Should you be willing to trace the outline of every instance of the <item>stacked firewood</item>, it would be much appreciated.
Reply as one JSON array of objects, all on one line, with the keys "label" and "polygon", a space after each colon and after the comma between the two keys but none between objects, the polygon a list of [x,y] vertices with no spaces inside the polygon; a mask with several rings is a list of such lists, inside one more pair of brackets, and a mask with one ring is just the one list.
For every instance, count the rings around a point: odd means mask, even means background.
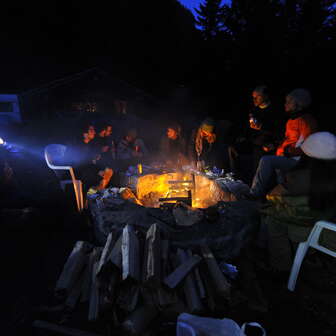
[{"label": "stacked firewood", "polygon": [[183,305],[183,311],[191,313],[200,313],[215,309],[217,299],[226,300],[230,297],[230,285],[226,278],[221,271],[210,249],[206,245],[192,251],[175,248],[159,229],[158,224],[153,224],[145,235],[141,232],[136,232],[133,226],[126,225],[120,234],[110,233],[104,247],[95,247],[88,242],[78,241],[75,245],[65,264],[56,286],[56,293],[64,298],[67,307],[72,310],[81,302],[88,302],[88,320],[94,321],[104,316],[108,316],[114,325],[118,325],[131,334],[140,334],[160,313],[175,305]]}]

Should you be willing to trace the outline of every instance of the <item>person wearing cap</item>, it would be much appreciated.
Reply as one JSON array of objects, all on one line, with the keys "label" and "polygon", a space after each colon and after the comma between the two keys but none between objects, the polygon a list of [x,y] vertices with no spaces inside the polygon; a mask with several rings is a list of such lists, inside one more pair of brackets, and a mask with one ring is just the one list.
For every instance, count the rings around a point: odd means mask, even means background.
[{"label": "person wearing cap", "polygon": [[285,138],[276,150],[276,155],[264,156],[260,159],[256,173],[254,177],[251,189],[251,196],[258,198],[263,198],[267,193],[276,183],[276,175],[277,171],[280,172],[279,176],[286,173],[297,164],[303,152],[300,147],[304,140],[311,134],[317,131],[317,123],[315,119],[308,111],[308,109],[311,103],[311,98],[309,92],[304,89],[296,89],[287,95],[285,105],[285,110],[289,115],[289,119],[286,124]]},{"label": "person wearing cap", "polygon": [[180,125],[176,123],[172,123],[168,125],[166,133],[161,139],[160,146],[160,155],[163,161],[164,161],[169,165],[182,165],[186,160],[186,143],[184,138],[182,135],[182,130]]},{"label": "person wearing cap", "polygon": [[214,120],[210,118],[206,118],[197,129],[195,129],[192,133],[191,139],[189,143],[188,149],[188,153],[189,159],[193,165],[201,166],[203,167],[210,165],[216,165],[216,150],[215,145],[216,141],[215,126]]},{"label": "person wearing cap", "polygon": [[[306,241],[313,226],[319,220],[335,221],[336,217],[336,136],[328,132],[318,132],[308,136],[300,147],[303,154],[299,164],[288,172],[284,181],[273,189],[267,196],[267,202],[262,212],[264,216],[262,216],[263,222],[267,228],[269,259],[270,264],[275,271],[289,272],[292,265],[295,251],[298,243]],[[336,232],[324,230],[321,235],[320,243],[336,252]]]}]

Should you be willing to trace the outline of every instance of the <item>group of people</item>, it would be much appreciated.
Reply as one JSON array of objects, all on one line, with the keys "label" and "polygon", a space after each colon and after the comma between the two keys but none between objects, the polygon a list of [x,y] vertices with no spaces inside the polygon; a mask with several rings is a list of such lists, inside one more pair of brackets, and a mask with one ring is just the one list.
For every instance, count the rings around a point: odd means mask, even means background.
[{"label": "group of people", "polygon": [[[250,126],[254,131],[253,141],[254,149],[254,158],[259,159],[251,187],[250,192],[251,199],[263,202],[262,215],[262,229],[267,235],[268,260],[272,270],[278,274],[283,273],[287,277],[293,263],[294,254],[299,243],[306,240],[314,224],[319,220],[336,221],[336,137],[333,133],[319,131],[317,121],[309,110],[311,103],[311,97],[308,91],[304,89],[295,89],[286,96],[284,108],[287,115],[287,120],[284,131],[281,137],[281,129],[278,125],[279,121],[271,111],[272,107],[265,87],[258,87],[253,92],[253,99],[256,109],[256,113],[250,115]],[[320,243],[336,252],[336,236],[335,232],[323,230]]]},{"label": "group of people", "polygon": [[190,163],[196,166],[204,168],[205,164],[214,166],[215,165],[220,166],[221,154],[216,145],[215,123],[211,118],[207,118],[201,123],[200,127],[193,131],[189,144],[185,139],[180,125],[173,122],[167,125],[166,133],[162,135],[157,149],[154,153],[150,153],[143,139],[138,137],[137,130],[133,128],[128,130],[118,142],[113,135],[112,125],[106,124],[98,128],[91,124],[85,127],[80,140],[77,144],[70,149],[66,157],[62,159],[73,165],[80,179],[82,179],[87,191],[91,186],[96,190],[105,188],[109,183],[112,176],[132,165],[139,163],[159,162],[168,167],[175,168],[179,168]]},{"label": "group of people", "polygon": [[92,124],[85,127],[81,139],[71,146],[68,155],[62,160],[67,160],[74,166],[78,176],[83,180],[85,192],[92,188],[95,190],[100,190],[106,188],[109,184],[114,174],[115,176],[115,171],[135,163],[140,159],[142,159],[148,155],[148,151],[142,139],[138,137],[136,129],[131,129],[127,131],[123,138],[117,142],[112,132],[112,125],[107,123],[98,127]]},{"label": "group of people", "polygon": [[[276,111],[265,86],[259,86],[252,91],[254,110],[246,114],[247,131],[241,130],[240,135],[225,144],[213,118],[206,118],[191,133],[188,139],[178,123],[167,124],[166,131],[158,145],[158,153],[152,154],[147,148],[143,139],[139,138],[135,129],[129,129],[118,142],[114,137],[112,125],[107,123],[98,128],[92,124],[86,126],[73,151],[69,151],[67,159],[74,166],[76,174],[84,183],[86,193],[91,187],[95,190],[103,189],[113,183],[113,176],[123,169],[140,162],[161,161],[166,165],[176,168],[186,165],[202,170],[207,166],[222,168],[229,166],[239,167],[239,162],[248,152],[249,156],[250,169],[255,171],[248,199],[262,204],[262,227],[267,234],[268,247],[271,265],[275,270],[288,272],[291,266],[296,245],[300,242],[306,240],[316,220],[336,221],[336,137],[332,133],[319,131],[316,120],[310,111],[311,97],[306,89],[295,89],[286,96],[284,107],[287,114],[287,122],[282,124],[282,115]],[[0,185],[7,194],[9,190],[7,186],[12,174],[9,166],[4,162],[0,167]],[[323,232],[321,242],[336,251],[336,235],[332,232]]]},{"label": "group of people", "polygon": [[[288,272],[291,267],[296,244],[307,239],[311,228],[317,220],[336,220],[336,136],[328,132],[319,132],[317,122],[310,111],[311,99],[310,93],[304,89],[295,89],[286,96],[284,106],[285,114],[281,115],[271,101],[267,87],[259,86],[252,91],[252,98],[254,109],[247,116],[247,129],[240,132],[239,136],[226,143],[222,142],[214,120],[207,117],[192,131],[188,142],[180,125],[174,122],[167,125],[166,134],[163,134],[159,146],[159,153],[150,157],[155,161],[162,161],[165,165],[178,168],[184,165],[191,165],[202,171],[208,166],[222,168],[239,167],[239,161],[249,153],[249,168],[254,172],[248,199],[263,203],[262,216],[263,229],[267,232],[270,261],[273,269]],[[99,188],[105,188],[113,174],[111,159],[120,162],[134,163],[149,157],[149,153],[143,140],[138,138],[135,130],[131,130],[117,143],[112,136],[112,125],[107,125],[96,134],[92,124],[83,135],[83,146],[94,147],[91,164],[98,166]],[[336,236],[329,232],[322,235],[322,241],[336,250]]]},{"label": "group of people", "polygon": [[199,126],[192,131],[188,143],[183,135],[181,126],[177,123],[172,123],[168,125],[166,135],[163,135],[161,139],[159,153],[159,159],[169,166],[178,167],[185,165],[190,165],[203,170],[207,166],[222,166],[222,157],[223,155],[220,150],[220,143],[216,141],[217,137],[215,131],[215,124],[214,120],[210,118],[206,118]]},{"label": "group of people", "polygon": [[[238,167],[237,171],[239,176],[239,167],[248,167],[254,177],[251,187],[251,197],[262,200],[266,195],[284,176],[290,169],[296,166],[303,153],[300,146],[309,135],[318,131],[317,122],[309,110],[311,99],[309,92],[304,89],[295,89],[286,96],[285,109],[288,120],[284,128],[285,115],[280,113],[273,104],[266,86],[257,86],[252,93],[254,108],[248,115],[249,119],[248,127],[240,128],[238,136],[232,140],[226,143],[221,140],[220,130],[216,129],[216,124],[213,119],[207,118],[196,128],[192,131],[188,141],[180,125],[174,122],[167,125],[166,134],[162,135],[159,147],[159,154],[149,153],[143,139],[139,138],[135,129],[130,129],[118,143],[112,135],[112,125],[107,124],[97,129],[91,124],[84,130],[78,158],[80,158],[79,166],[95,165],[100,168],[123,168],[139,162],[160,161],[169,166],[178,167],[189,164],[201,170],[209,166],[234,170]],[[248,160],[247,164],[243,161],[247,154]]]}]

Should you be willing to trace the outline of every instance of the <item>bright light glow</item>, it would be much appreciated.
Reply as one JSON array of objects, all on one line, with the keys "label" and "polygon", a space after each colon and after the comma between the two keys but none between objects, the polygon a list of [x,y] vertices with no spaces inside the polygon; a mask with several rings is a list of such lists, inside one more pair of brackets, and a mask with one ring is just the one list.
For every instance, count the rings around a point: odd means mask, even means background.
[{"label": "bright light glow", "polygon": [[0,136],[0,145],[4,145],[5,143],[5,142]]}]

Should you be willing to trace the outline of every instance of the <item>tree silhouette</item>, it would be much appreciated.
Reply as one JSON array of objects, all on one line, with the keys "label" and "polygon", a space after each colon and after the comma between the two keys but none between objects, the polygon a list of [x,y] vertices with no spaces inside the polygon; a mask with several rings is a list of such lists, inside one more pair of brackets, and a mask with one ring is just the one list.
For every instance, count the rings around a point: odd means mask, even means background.
[{"label": "tree silhouette", "polygon": [[201,28],[203,36],[205,40],[212,40],[216,38],[219,34],[223,27],[222,12],[221,0],[205,0],[204,3],[201,3],[199,9],[195,9],[197,15],[196,24]]}]

